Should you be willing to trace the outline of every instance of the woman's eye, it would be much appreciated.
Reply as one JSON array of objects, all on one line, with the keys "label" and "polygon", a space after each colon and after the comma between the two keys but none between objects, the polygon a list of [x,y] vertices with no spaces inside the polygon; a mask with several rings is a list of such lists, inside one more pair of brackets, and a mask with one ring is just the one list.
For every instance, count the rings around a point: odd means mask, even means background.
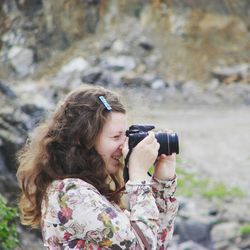
[{"label": "woman's eye", "polygon": [[119,139],[120,137],[120,135],[117,135],[112,138],[116,139]]}]

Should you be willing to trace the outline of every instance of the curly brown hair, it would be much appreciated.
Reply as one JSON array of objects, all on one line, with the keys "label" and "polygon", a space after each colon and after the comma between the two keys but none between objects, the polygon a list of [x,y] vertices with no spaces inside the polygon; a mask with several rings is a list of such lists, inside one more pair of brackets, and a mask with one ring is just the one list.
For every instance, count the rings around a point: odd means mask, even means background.
[{"label": "curly brown hair", "polygon": [[69,178],[79,178],[91,184],[97,188],[101,194],[105,196],[110,200],[119,204],[120,200],[120,193],[116,191],[121,188],[122,183],[118,175],[111,175],[114,185],[114,189],[105,181],[108,176],[103,159],[97,152],[94,147],[95,142],[103,127],[107,118],[110,113],[100,101],[98,97],[102,94],[115,112],[126,113],[124,106],[121,101],[119,95],[109,90],[99,87],[94,87],[84,86],[77,89],[68,94],[64,101],[60,103],[54,113],[44,122],[39,125],[35,130],[30,139],[17,155],[19,165],[17,173],[17,178],[22,192],[20,197],[19,206],[21,214],[21,220],[23,224],[33,227],[39,227],[41,218],[41,204],[46,190],[49,184],[54,180]]}]

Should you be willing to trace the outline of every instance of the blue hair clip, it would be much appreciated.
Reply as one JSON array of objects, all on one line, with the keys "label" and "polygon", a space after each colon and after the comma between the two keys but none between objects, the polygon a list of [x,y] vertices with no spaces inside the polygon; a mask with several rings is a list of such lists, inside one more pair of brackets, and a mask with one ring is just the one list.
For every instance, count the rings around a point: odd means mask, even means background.
[{"label": "blue hair clip", "polygon": [[104,96],[100,96],[98,97],[102,103],[108,111],[111,111],[112,109],[108,102],[107,101]]}]

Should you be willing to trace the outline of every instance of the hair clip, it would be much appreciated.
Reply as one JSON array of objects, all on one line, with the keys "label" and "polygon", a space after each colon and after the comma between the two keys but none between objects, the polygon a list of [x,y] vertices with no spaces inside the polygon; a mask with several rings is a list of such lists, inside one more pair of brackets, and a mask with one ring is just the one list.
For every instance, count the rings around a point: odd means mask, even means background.
[{"label": "hair clip", "polygon": [[108,111],[111,111],[112,109],[108,102],[107,101],[104,96],[100,96],[98,97],[102,103]]}]

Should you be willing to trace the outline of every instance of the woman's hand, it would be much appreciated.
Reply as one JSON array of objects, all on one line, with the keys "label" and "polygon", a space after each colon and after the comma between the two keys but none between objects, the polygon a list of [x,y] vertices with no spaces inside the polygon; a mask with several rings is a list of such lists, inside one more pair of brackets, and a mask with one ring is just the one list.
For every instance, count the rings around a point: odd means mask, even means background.
[{"label": "woman's hand", "polygon": [[[148,136],[147,136],[140,142],[134,147],[129,159],[129,176],[131,181],[138,182],[143,181],[148,179],[148,175],[147,173],[149,169],[154,163],[157,157],[159,148],[160,146],[156,139],[154,134],[153,132],[149,132]],[[127,150],[125,146],[123,152],[126,156],[126,152]]]},{"label": "woman's hand", "polygon": [[159,156],[155,165],[154,173],[154,177],[155,177],[160,180],[169,180],[174,179],[174,178],[176,174],[176,154],[174,153],[171,155],[166,156],[168,155],[163,154]]},{"label": "woman's hand", "polygon": [[[174,178],[176,174],[176,154],[174,153],[171,155],[167,155],[163,154],[158,157],[156,162],[155,164],[154,175],[157,179],[164,180],[170,180]],[[164,132],[171,133],[174,131],[166,130],[168,131],[164,131]]]}]

